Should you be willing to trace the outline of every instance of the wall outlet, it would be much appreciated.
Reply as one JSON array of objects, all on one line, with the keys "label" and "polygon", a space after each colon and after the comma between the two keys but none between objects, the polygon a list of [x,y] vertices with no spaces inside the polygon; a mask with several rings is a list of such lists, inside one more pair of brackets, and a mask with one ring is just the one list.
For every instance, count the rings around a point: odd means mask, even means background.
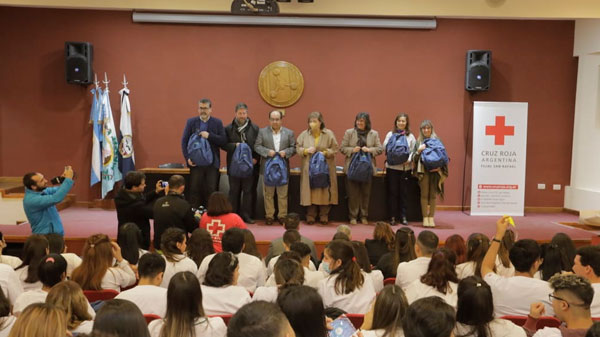
[{"label": "wall outlet", "polygon": [[559,184],[553,184],[553,190],[557,191],[561,190],[561,185]]},{"label": "wall outlet", "polygon": [[537,186],[538,190],[544,190],[546,189],[546,185],[542,183],[538,183]]}]

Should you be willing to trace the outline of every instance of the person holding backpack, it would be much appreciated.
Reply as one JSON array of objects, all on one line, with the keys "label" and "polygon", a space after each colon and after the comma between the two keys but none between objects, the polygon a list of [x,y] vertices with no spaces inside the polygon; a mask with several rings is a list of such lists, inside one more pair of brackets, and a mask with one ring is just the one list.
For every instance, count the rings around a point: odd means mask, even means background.
[{"label": "person holding backpack", "polygon": [[301,133],[296,142],[296,148],[297,152],[302,159],[300,182],[300,204],[307,207],[306,219],[308,224],[314,224],[318,210],[319,220],[322,224],[327,224],[330,207],[338,203],[337,177],[334,157],[338,150],[338,144],[332,130],[326,129],[322,114],[319,112],[311,112],[308,117],[308,122],[309,128]]},{"label": "person holding backpack", "polygon": [[267,225],[271,225],[274,220],[274,215],[275,211],[274,200],[275,191],[277,191],[278,205],[278,220],[281,224],[287,215],[289,170],[289,158],[296,154],[294,132],[291,130],[282,126],[283,113],[278,110],[274,110],[269,113],[270,126],[260,129],[255,144],[254,149],[261,157],[261,166],[260,170],[263,175],[263,189],[266,223]]},{"label": "person holding backpack", "polygon": [[220,156],[219,151],[219,147],[225,146],[227,139],[223,125],[221,120],[211,116],[212,110],[212,102],[208,99],[204,98],[198,101],[198,109],[199,117],[194,117],[187,120],[183,133],[181,141],[182,151],[187,165],[190,169],[190,184],[189,199],[191,206],[197,209],[201,205],[205,206],[211,194],[217,189],[219,178]]},{"label": "person holding backpack", "polygon": [[[444,182],[448,175],[448,170],[447,163],[448,159],[443,145],[434,131],[432,122],[428,120],[424,120],[420,126],[420,133],[412,155],[412,159],[416,169],[415,173],[418,176],[421,195],[420,200],[424,227],[436,227],[433,218],[435,213],[436,201],[438,194],[443,198],[444,188]],[[440,159],[437,163],[429,164],[427,157],[430,153],[434,146],[439,148],[440,145],[444,151],[431,153],[431,157]],[[443,159],[445,155],[445,164]]]},{"label": "person holding backpack", "polygon": [[[368,210],[372,181],[372,176],[376,174],[376,167],[375,156],[380,155],[383,151],[378,132],[371,129],[370,115],[365,112],[361,112],[356,116],[353,128],[346,130],[341,145],[341,152],[346,156],[344,170],[346,174],[346,186],[348,197],[349,215],[351,224],[356,224],[360,212],[362,224],[368,224]],[[370,158],[370,165],[367,165]]]},{"label": "person holding backpack", "polygon": [[407,194],[408,180],[411,176],[412,166],[411,155],[411,151],[415,146],[416,140],[409,127],[409,118],[407,114],[401,113],[396,116],[393,129],[387,133],[383,145],[386,150],[387,160],[385,165],[388,191],[388,209],[391,217],[390,222],[392,226],[396,225],[399,220],[403,225],[407,225],[406,212]]},{"label": "person holding backpack", "polygon": [[259,173],[259,167],[257,164],[260,157],[253,149],[259,131],[259,127],[251,121],[248,115],[248,106],[244,103],[238,103],[235,108],[235,116],[231,124],[225,126],[225,131],[227,138],[227,143],[223,148],[227,153],[227,169],[229,181],[229,198],[234,210],[246,223],[253,224],[254,222],[251,217],[254,211],[256,199],[256,190]]}]

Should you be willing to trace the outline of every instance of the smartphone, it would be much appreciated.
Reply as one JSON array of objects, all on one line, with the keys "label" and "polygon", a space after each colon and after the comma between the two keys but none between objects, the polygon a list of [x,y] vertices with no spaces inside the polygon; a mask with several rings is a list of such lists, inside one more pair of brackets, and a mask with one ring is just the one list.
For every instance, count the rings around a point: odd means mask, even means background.
[{"label": "smartphone", "polygon": [[340,316],[331,323],[332,329],[328,333],[328,337],[350,337],[356,332],[356,328],[355,328],[350,320],[345,316]]},{"label": "smartphone", "polygon": [[161,186],[162,188],[166,188],[168,186],[168,182],[166,181],[161,181]]}]

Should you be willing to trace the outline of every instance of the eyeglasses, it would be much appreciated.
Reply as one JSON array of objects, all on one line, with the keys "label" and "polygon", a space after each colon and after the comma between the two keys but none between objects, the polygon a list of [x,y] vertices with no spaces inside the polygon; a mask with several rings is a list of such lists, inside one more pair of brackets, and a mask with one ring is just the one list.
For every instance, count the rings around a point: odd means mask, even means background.
[{"label": "eyeglasses", "polygon": [[555,300],[559,300],[564,302],[567,303],[568,306],[572,305],[575,306],[586,307],[584,306],[586,305],[582,304],[571,303],[564,299],[560,297],[556,296],[552,294],[548,294],[549,300],[551,303],[555,298]]}]

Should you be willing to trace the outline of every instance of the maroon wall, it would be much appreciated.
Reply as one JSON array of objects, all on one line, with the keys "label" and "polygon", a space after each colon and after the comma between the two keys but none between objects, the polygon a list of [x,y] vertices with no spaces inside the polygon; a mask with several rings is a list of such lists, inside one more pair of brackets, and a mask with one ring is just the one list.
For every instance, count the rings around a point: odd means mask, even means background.
[{"label": "maroon wall", "polygon": [[[468,125],[474,100],[529,102],[529,125],[526,198],[526,206],[563,206],[563,192],[535,190],[537,182],[569,184],[576,78],[576,61],[572,55],[574,23],[570,21],[531,21],[439,19],[437,30],[338,29],[139,24],[133,23],[129,12],[35,9],[0,7],[0,175],[19,176],[30,170],[37,170],[49,175],[58,174],[65,163],[72,164],[80,175],[74,190],[81,201],[99,198],[99,188],[88,188],[91,148],[91,135],[88,123],[91,97],[88,89],[64,82],[64,41],[90,41],[94,46],[94,69],[100,75],[109,74],[115,120],[119,120],[118,94],[122,73],[126,73],[130,84],[137,167],[154,167],[161,163],[181,161],[180,136],[186,119],[196,114],[197,98],[206,97],[213,99],[213,115],[229,124],[235,103],[243,101],[249,105],[251,116],[260,126],[266,125],[269,106],[260,99],[256,80],[262,68],[272,61],[285,60],[296,64],[303,73],[306,82],[304,94],[297,104],[289,108],[284,123],[298,134],[305,125],[308,112],[318,110],[324,113],[326,123],[340,140],[344,130],[352,126],[354,115],[360,111],[370,111],[374,127],[383,139],[398,112],[409,112],[413,129],[425,118],[431,119],[452,156],[445,205],[460,205]],[[492,91],[470,95],[464,91],[465,53],[469,49],[489,49],[493,51]],[[470,156],[467,161],[467,187],[470,180]],[[296,157],[291,166],[299,165]]]}]

